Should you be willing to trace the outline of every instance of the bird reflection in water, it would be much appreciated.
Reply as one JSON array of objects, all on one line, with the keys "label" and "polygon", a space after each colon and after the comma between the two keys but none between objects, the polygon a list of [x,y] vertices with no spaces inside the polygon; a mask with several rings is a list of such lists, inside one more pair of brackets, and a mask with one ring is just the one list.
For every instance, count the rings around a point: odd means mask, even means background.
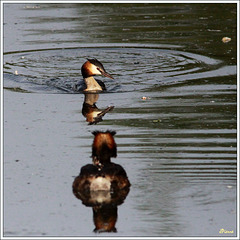
[{"label": "bird reflection in water", "polygon": [[113,136],[117,133],[113,131],[108,131],[104,132],[97,131],[93,132],[95,137],[92,146],[92,164],[87,164],[81,168],[79,176],[75,178],[72,186],[74,195],[81,200],[84,205],[92,207],[93,211],[93,216],[95,227],[94,232],[117,232],[115,225],[117,220],[117,206],[123,203],[129,192],[131,186],[125,171],[121,165],[111,162],[111,157],[117,157],[117,147]]},{"label": "bird reflection in water", "polygon": [[84,96],[84,101],[82,109],[82,113],[86,120],[89,124],[90,125],[96,124],[102,121],[104,119],[102,119],[105,114],[110,111],[114,108],[114,106],[110,106],[104,109],[105,110],[100,110],[96,105],[97,100],[98,102],[99,94],[95,93],[85,93]]}]

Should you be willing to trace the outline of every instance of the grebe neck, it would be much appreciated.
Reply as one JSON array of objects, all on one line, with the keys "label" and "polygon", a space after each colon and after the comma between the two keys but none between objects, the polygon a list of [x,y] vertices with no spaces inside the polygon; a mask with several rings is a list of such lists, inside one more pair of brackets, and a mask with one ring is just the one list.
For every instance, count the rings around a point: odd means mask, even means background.
[{"label": "grebe neck", "polygon": [[84,91],[100,91],[104,90],[102,88],[94,78],[94,77],[91,76],[89,77],[84,78],[85,83],[87,87]]}]

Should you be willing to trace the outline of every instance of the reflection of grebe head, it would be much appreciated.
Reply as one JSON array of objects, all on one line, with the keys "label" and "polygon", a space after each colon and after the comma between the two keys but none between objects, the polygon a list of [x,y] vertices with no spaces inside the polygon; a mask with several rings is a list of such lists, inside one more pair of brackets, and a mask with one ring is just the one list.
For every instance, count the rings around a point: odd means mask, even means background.
[{"label": "reflection of grebe head", "polygon": [[88,59],[82,66],[81,70],[83,78],[85,78],[96,75],[102,75],[107,77],[113,79],[113,78],[110,74],[106,72],[101,62],[99,61],[95,58],[96,59]]},{"label": "reflection of grebe head", "polygon": [[109,159],[112,157],[116,157],[117,155],[117,146],[113,136],[117,133],[114,131],[110,131],[108,130],[105,132],[96,131],[92,132],[95,137],[92,146],[92,155],[94,163],[104,163],[112,161]]}]

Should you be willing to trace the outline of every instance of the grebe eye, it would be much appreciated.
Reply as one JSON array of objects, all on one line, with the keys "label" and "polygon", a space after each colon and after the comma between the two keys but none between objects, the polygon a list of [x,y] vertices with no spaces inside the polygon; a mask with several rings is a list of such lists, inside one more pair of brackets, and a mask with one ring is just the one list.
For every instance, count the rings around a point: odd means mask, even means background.
[{"label": "grebe eye", "polygon": [[103,71],[99,68],[97,66],[97,70],[102,73]]}]

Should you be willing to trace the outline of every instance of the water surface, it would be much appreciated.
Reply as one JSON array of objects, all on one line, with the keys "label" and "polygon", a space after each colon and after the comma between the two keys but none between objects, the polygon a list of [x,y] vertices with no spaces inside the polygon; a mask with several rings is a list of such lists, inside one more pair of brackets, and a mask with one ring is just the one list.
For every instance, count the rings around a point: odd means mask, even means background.
[{"label": "water surface", "polygon": [[[4,4],[4,180],[4,236],[11,236],[135,236],[186,237],[190,236],[223,237],[236,236],[237,230],[236,186],[237,174],[237,107],[236,38],[236,4]],[[91,208],[85,206],[73,195],[71,185],[81,166],[91,162],[92,130],[117,130],[116,139],[118,146],[118,157],[113,161],[124,166],[132,185],[129,193],[123,204],[118,207],[117,233],[107,233],[95,234]],[[72,86],[81,79],[80,67],[88,57],[94,57],[101,61],[108,72],[114,76],[114,80],[101,78],[106,84],[108,91],[99,95],[96,105],[100,110],[112,105],[116,107],[104,116],[102,121],[95,125],[89,125],[82,113],[84,94],[74,92]],[[231,37],[231,41],[225,44],[220,40],[225,36]],[[233,233],[218,233],[222,228]]]}]

